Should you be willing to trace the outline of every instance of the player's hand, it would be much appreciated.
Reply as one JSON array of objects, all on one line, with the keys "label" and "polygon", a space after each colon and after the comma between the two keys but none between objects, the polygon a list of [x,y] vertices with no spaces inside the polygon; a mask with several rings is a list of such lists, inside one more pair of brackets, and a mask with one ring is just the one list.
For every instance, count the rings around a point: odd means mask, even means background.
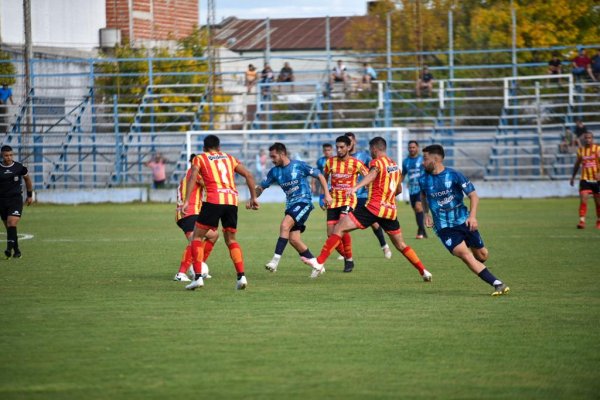
[{"label": "player's hand", "polygon": [[259,208],[259,204],[257,200],[255,199],[251,199],[247,201],[246,207],[247,209],[252,210],[258,210]]},{"label": "player's hand", "polygon": [[477,230],[478,226],[478,223],[476,218],[470,215],[466,221],[466,225],[469,227],[470,231],[474,231]]},{"label": "player's hand", "polygon": [[27,197],[25,201],[25,204],[28,206],[32,204],[33,202],[33,198],[31,197]]},{"label": "player's hand", "polygon": [[432,216],[428,213],[426,213],[424,217],[424,223],[427,228],[432,228],[433,226],[433,220]]},{"label": "player's hand", "polygon": [[184,201],[180,208],[180,210],[184,210],[187,209],[188,205],[189,205],[189,201],[185,200],[187,201]]},{"label": "player's hand", "polygon": [[333,200],[330,194],[327,192],[326,194],[325,192],[324,202],[326,206],[327,207],[328,207],[332,204]]},{"label": "player's hand", "polygon": [[570,181],[570,185],[573,186],[574,186],[574,178],[571,178]]},{"label": "player's hand", "polygon": [[357,188],[356,190],[354,187],[349,189],[346,192],[346,197],[350,198],[351,197],[357,192]]}]

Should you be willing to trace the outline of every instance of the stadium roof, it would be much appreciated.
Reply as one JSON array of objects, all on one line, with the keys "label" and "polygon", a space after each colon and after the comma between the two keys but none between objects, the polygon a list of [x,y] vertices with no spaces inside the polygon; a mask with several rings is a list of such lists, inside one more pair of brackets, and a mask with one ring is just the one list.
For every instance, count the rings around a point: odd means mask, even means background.
[{"label": "stadium roof", "polygon": [[[296,18],[270,19],[270,51],[297,50],[326,50],[326,17],[316,18]],[[232,17],[226,19],[216,27],[215,38],[217,43],[235,52],[256,51],[263,51],[266,47],[266,19],[240,19]],[[352,23],[370,17],[364,16],[354,16],[350,17],[330,17],[330,49],[335,50],[346,50],[352,47],[346,39],[346,33],[350,28]]]}]

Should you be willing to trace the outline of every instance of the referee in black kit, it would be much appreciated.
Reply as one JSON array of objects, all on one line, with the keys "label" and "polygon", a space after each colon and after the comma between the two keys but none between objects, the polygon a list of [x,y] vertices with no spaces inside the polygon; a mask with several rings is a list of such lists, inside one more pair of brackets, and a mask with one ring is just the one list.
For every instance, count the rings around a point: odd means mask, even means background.
[{"label": "referee in black kit", "polygon": [[27,168],[20,163],[13,160],[13,150],[9,145],[5,145],[0,148],[0,152],[2,160],[0,164],[0,215],[6,228],[7,236],[7,247],[4,253],[7,259],[11,257],[18,258],[22,257],[18,246],[17,225],[22,215],[23,204],[22,189],[22,181],[25,181],[27,193],[26,204],[29,205],[33,202],[33,191],[32,182],[28,174]]}]

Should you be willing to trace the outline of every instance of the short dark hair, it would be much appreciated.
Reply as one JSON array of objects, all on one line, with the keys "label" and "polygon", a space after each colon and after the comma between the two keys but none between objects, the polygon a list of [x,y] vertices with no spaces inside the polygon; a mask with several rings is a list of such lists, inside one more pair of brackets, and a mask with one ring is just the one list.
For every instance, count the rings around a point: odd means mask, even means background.
[{"label": "short dark hair", "polygon": [[343,135],[350,138],[354,138],[355,139],[356,137],[354,133],[352,132],[347,132]]},{"label": "short dark hair", "polygon": [[351,146],[352,142],[348,136],[344,135],[337,137],[335,141],[337,142],[335,143],[343,143],[347,145],[347,146]]},{"label": "short dark hair", "polygon": [[287,150],[286,146],[282,143],[278,142],[275,142],[274,144],[269,147],[269,151],[275,151],[279,153],[282,153],[287,155]]},{"label": "short dark hair", "polygon": [[9,152],[13,151],[12,147],[8,145],[3,145],[0,149],[0,153]]},{"label": "short dark hair", "polygon": [[370,147],[374,147],[380,150],[386,150],[387,146],[387,144],[384,138],[379,136],[374,138],[369,141],[369,145]]},{"label": "short dark hair", "polygon": [[443,159],[445,158],[445,154],[444,150],[442,146],[438,144],[434,144],[432,145],[427,146],[422,150],[425,154],[426,153],[437,155],[440,155]]},{"label": "short dark hair", "polygon": [[193,161],[196,156],[196,154],[192,153],[190,156],[189,161],[190,163],[193,162]]},{"label": "short dark hair", "polygon": [[220,146],[220,139],[215,135],[209,135],[204,138],[204,148],[208,150],[209,149],[218,149]]},{"label": "short dark hair", "polygon": [[326,143],[322,145],[322,149],[329,148],[333,148],[333,145],[330,143]]},{"label": "short dark hair", "polygon": [[409,145],[414,143],[418,148],[419,145],[417,141],[415,140],[411,140],[408,142],[408,146]]}]

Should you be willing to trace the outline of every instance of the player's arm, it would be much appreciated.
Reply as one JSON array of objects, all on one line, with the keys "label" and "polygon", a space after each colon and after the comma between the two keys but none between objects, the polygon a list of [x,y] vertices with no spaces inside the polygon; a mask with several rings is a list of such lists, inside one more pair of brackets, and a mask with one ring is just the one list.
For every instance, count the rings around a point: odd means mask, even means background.
[{"label": "player's arm", "polygon": [[332,202],[332,198],[329,192],[326,178],[325,178],[320,172],[316,178],[317,179],[318,179],[321,185],[323,191],[324,197],[324,202],[326,206],[329,206]]},{"label": "player's arm", "polygon": [[26,186],[27,195],[26,200],[25,202],[28,206],[32,204],[33,200],[33,187],[31,179],[28,175],[24,175],[23,178],[24,181]]},{"label": "player's arm", "polygon": [[424,222],[425,226],[429,228],[433,227],[433,220],[428,203],[426,194],[422,191],[421,190],[420,196],[424,214]]},{"label": "player's arm", "polygon": [[373,182],[376,178],[380,171],[378,167],[374,166],[372,166],[368,174],[364,177],[362,181],[349,190],[349,195],[355,194],[360,188],[367,186]]},{"label": "player's arm", "polygon": [[239,164],[235,167],[234,171],[246,179],[246,183],[250,193],[250,198],[246,204],[246,208],[249,209],[258,210],[259,206],[257,199],[256,184],[253,176],[248,169],[247,170],[243,164]]},{"label": "player's arm", "polygon": [[574,186],[574,181],[580,167],[582,160],[579,154],[578,154],[575,162],[573,168],[572,176],[570,180],[570,185],[573,186]]},{"label": "player's arm", "polygon": [[469,216],[466,221],[466,224],[472,232],[478,229],[478,223],[476,218],[479,199],[478,195],[477,195],[476,191],[471,191],[468,195],[470,202],[470,209]]},{"label": "player's arm", "polygon": [[184,201],[181,209],[187,209],[192,192],[196,189],[198,172],[199,172],[199,167],[196,165],[192,165],[190,168],[191,172],[188,179],[186,183],[186,193]]}]

